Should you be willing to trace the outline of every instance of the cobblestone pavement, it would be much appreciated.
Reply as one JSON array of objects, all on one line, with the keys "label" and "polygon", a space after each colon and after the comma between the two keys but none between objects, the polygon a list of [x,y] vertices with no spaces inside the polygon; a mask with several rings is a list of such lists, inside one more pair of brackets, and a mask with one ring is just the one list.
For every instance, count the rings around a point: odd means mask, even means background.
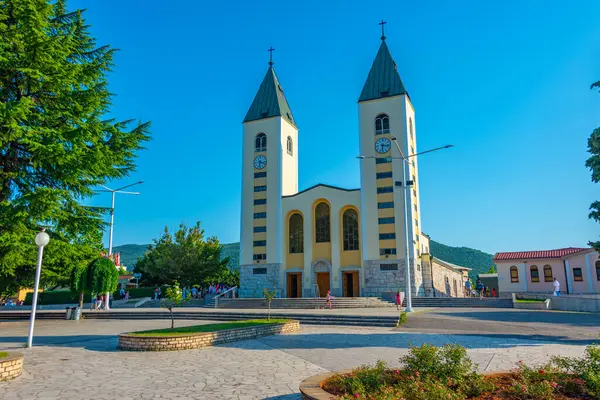
[{"label": "cobblestone pavement", "polygon": [[[303,326],[301,332],[221,345],[205,349],[155,353],[148,352],[140,353],[116,351],[117,332],[164,327],[169,321],[136,321],[86,320],[82,321],[37,321],[33,350],[22,350],[26,337],[28,324],[24,322],[0,322],[0,349],[21,349],[25,354],[24,374],[13,381],[0,383],[0,399],[53,399],[70,400],[92,398],[96,400],[109,399],[243,399],[298,400],[298,384],[306,377],[329,370],[345,369],[382,359],[396,365],[411,343],[417,345],[426,342],[434,344],[457,343],[467,347],[469,354],[482,370],[501,370],[511,368],[520,360],[533,364],[544,362],[552,355],[581,356],[588,341],[546,336],[533,340],[526,335],[490,335],[401,332],[390,328],[365,328],[330,326]],[[207,323],[211,321],[177,321],[181,325]]]}]

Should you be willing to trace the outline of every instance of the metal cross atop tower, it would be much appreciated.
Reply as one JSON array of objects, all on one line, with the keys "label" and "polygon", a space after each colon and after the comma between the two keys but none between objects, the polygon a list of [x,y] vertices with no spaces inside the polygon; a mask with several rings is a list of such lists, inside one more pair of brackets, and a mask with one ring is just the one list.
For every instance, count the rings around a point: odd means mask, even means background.
[{"label": "metal cross atop tower", "polygon": [[381,25],[382,33],[381,40],[384,41],[385,41],[386,37],[384,33],[384,25],[388,23],[387,22],[383,20],[378,24]]},{"label": "metal cross atop tower", "polygon": [[270,58],[269,65],[273,66],[273,60],[272,58],[273,52],[275,49],[271,46],[268,50],[270,54]]}]

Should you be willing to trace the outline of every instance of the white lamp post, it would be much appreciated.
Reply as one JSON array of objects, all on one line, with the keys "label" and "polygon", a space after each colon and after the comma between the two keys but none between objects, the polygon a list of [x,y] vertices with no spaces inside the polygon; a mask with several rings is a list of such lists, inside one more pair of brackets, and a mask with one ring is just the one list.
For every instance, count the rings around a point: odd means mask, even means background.
[{"label": "white lamp post", "polygon": [[43,253],[44,246],[48,244],[50,239],[49,235],[45,232],[45,228],[35,236],[35,242],[38,247],[38,254],[36,271],[32,304],[32,309],[30,317],[30,323],[27,347],[30,348],[32,347],[33,334],[34,329],[35,317],[36,312],[40,278]]},{"label": "white lamp post", "polygon": [[[402,179],[401,184],[403,189],[404,207],[404,225],[405,247],[405,252],[404,256],[405,262],[405,271],[406,293],[407,305],[405,309],[406,312],[412,312],[411,278],[410,269],[409,244],[409,239],[408,235],[409,231],[408,212],[409,207],[408,202],[410,186],[414,183],[407,178],[407,173],[410,167],[408,157],[415,157],[422,154],[453,147],[453,145],[448,145],[432,149],[409,155],[405,157],[395,137],[391,137],[401,157],[386,157],[384,158],[401,159],[402,161]],[[365,159],[378,158],[374,156],[358,156],[359,159]]]},{"label": "white lamp post", "polygon": [[[109,235],[109,245],[108,252],[109,258],[112,254],[114,217],[115,201],[115,195],[118,193],[134,195],[139,195],[139,192],[133,192],[123,191],[123,189],[131,187],[140,184],[144,183],[144,181],[141,181],[122,187],[118,189],[111,189],[103,185],[101,185],[105,190],[98,190],[98,192],[110,192],[112,196],[111,203],[111,217]],[[110,294],[108,291],[106,294],[105,310],[109,309],[110,300],[109,298]]]}]

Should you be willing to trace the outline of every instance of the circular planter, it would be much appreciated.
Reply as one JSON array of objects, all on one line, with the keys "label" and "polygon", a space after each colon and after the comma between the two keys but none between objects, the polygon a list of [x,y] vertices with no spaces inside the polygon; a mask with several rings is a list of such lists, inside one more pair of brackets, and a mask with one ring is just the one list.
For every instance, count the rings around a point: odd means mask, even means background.
[{"label": "circular planter", "polygon": [[135,351],[170,351],[194,349],[211,346],[222,343],[251,339],[269,335],[284,333],[295,332],[299,330],[301,324],[297,321],[291,321],[286,323],[263,325],[241,328],[236,328],[211,332],[198,333],[169,336],[139,336],[127,333],[119,335],[119,341],[118,348],[122,350]]},{"label": "circular planter", "polygon": [[24,358],[21,353],[13,352],[8,352],[8,356],[0,359],[0,381],[5,381],[10,380],[16,378],[21,375],[22,371],[22,367]]},{"label": "circular planter", "polygon": [[[353,371],[350,369],[334,372],[330,372],[309,377],[302,381],[299,388],[300,390],[302,399],[307,400],[336,400],[337,396],[323,390],[322,386],[325,381],[337,374],[349,374]],[[480,374],[486,377],[493,377],[501,375],[513,374],[509,371],[494,371]]]}]

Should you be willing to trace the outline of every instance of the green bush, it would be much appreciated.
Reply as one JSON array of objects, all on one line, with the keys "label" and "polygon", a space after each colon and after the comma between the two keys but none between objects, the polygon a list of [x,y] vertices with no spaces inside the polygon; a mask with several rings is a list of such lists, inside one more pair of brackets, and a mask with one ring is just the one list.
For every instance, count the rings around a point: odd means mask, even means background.
[{"label": "green bush", "polygon": [[[74,304],[78,302],[79,295],[73,293],[69,291],[51,291],[47,292],[40,292],[38,299],[38,305],[70,304]],[[33,293],[29,291],[26,295],[24,302],[25,305],[32,305]]]},{"label": "green bush", "polygon": [[[138,288],[129,288],[125,290],[129,292],[129,299],[137,299],[141,298],[146,297],[154,298],[154,293],[155,287],[142,287]],[[120,299],[120,289],[118,289],[113,293],[114,299]],[[162,293],[164,297],[166,287],[161,287]]]},{"label": "green bush", "polygon": [[397,323],[396,327],[398,327],[404,324],[408,321],[408,314],[404,311],[403,310],[400,314],[399,319]]},{"label": "green bush", "polygon": [[399,360],[406,366],[406,369],[414,372],[427,379],[436,379],[445,382],[450,379],[454,385],[460,385],[469,377],[475,373],[475,368],[471,360],[469,359],[465,348],[461,346],[453,344],[447,344],[441,347],[437,347],[429,344],[424,344],[420,347],[411,347],[410,352]]},{"label": "green bush", "polygon": [[562,372],[570,372],[579,376],[585,383],[585,385],[590,394],[600,400],[600,345],[591,345],[586,348],[585,354],[583,358],[555,357],[552,359],[552,363]]}]

